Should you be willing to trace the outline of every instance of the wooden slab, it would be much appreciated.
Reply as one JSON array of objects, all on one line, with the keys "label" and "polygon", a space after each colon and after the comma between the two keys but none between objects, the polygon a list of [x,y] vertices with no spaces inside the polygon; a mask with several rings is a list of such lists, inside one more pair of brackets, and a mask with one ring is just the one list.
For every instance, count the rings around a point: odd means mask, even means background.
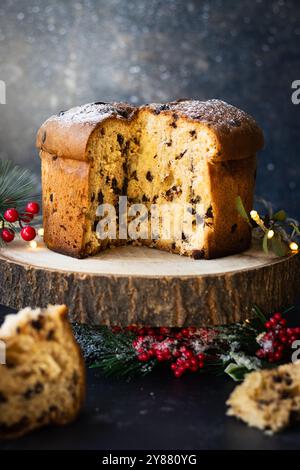
[{"label": "wooden slab", "polygon": [[279,259],[272,255],[266,255],[260,250],[253,248],[241,254],[214,260],[196,260],[144,247],[125,247],[109,250],[97,256],[82,260],[74,259],[48,250],[41,240],[37,249],[33,249],[21,242],[16,242],[0,251],[0,293],[1,303],[16,308],[27,306],[43,306],[49,303],[64,303],[69,306],[71,319],[97,324],[117,325],[139,324],[155,326],[175,326],[224,324],[243,320],[250,317],[253,304],[259,305],[264,311],[269,312],[291,305],[299,294],[300,263],[298,254]]}]

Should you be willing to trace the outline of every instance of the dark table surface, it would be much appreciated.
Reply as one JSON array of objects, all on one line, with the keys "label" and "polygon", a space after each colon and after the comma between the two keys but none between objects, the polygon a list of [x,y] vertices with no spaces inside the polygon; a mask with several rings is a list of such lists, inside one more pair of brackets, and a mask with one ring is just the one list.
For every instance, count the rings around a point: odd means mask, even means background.
[{"label": "dark table surface", "polygon": [[[57,450],[61,449],[102,450],[177,450],[252,449],[300,449],[300,426],[285,431],[279,435],[267,436],[261,432],[250,428],[237,420],[226,416],[226,400],[235,385],[229,378],[223,377],[192,375],[176,379],[167,371],[156,371],[148,376],[128,382],[121,379],[106,378],[98,370],[88,370],[88,379],[87,400],[82,414],[76,422],[64,428],[45,428],[15,441],[1,442],[0,449],[26,449],[30,450],[45,449]],[[0,306],[0,316],[9,312],[7,308]],[[299,315],[300,309],[294,313]]]}]

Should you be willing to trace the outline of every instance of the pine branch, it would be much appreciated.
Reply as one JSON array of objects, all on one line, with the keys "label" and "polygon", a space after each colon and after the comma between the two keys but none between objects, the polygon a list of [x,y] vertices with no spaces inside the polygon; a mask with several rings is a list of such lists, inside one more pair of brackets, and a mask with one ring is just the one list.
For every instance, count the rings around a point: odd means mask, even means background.
[{"label": "pine branch", "polygon": [[35,177],[31,174],[29,170],[20,168],[9,161],[4,161],[0,160],[0,214],[3,214],[5,210],[11,207],[18,209],[23,209],[25,204],[31,199],[39,197],[36,193],[37,182]]},{"label": "pine branch", "polygon": [[132,345],[135,335],[126,330],[119,333],[115,333],[109,328],[104,326],[96,327],[92,327],[83,324],[75,323],[71,326],[73,326],[74,335],[83,352],[86,363],[92,368],[99,368],[107,375],[120,376],[130,378],[139,375],[145,375],[153,370],[156,364],[155,360],[145,363],[138,361],[136,352]]}]

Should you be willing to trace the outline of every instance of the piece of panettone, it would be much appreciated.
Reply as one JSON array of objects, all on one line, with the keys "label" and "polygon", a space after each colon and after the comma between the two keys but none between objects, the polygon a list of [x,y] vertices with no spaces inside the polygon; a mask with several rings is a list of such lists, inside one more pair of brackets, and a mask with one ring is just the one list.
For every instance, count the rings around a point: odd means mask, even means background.
[{"label": "piece of panettone", "polygon": [[228,415],[237,417],[245,422],[249,425],[272,433],[280,431],[286,427],[294,420],[300,420],[300,361],[299,363],[283,365],[271,370],[256,371],[247,375],[245,381],[234,390],[227,402],[229,406]]},{"label": "piece of panettone", "polygon": [[6,364],[0,365],[0,438],[12,438],[21,436],[30,431],[49,424],[64,425],[74,420],[78,414],[82,406],[85,394],[85,368],[80,349],[74,338],[70,323],[67,318],[67,308],[63,306],[49,306],[44,309],[35,309],[25,308],[17,314],[7,316],[0,330],[0,340],[5,346]]},{"label": "piece of panettone", "polygon": [[100,239],[97,235],[97,227],[100,217],[95,214],[98,205],[104,203],[112,204],[118,212],[119,196],[127,196],[129,205],[134,203],[143,204],[149,209],[154,205],[163,211],[167,204],[170,208],[171,226],[179,227],[177,218],[185,206],[189,204],[191,231],[165,234],[161,221],[158,228],[159,236],[140,237],[141,244],[196,258],[213,258],[240,252],[248,248],[251,240],[251,229],[236,210],[236,198],[240,195],[247,211],[252,209],[256,170],[256,153],[263,145],[263,133],[252,118],[244,112],[220,100],[200,101],[184,100],[163,104],[151,104],[138,108],[122,103],[95,103],[78,107],[51,117],[40,128],[37,139],[42,165],[44,240],[50,249],[79,258],[102,251],[108,246],[127,243],[125,239]]}]

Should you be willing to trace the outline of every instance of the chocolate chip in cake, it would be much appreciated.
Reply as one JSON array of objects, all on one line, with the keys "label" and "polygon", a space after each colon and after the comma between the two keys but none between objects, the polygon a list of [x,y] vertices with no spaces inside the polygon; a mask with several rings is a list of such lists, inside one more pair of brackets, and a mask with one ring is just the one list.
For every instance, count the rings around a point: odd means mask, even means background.
[{"label": "chocolate chip in cake", "polygon": [[149,202],[149,198],[144,194],[142,197],[142,201],[145,202]]},{"label": "chocolate chip in cake", "polygon": [[191,137],[196,138],[197,137],[196,132],[196,130],[193,130],[189,131],[189,132],[191,136]]},{"label": "chocolate chip in cake", "polygon": [[204,259],[205,255],[205,253],[203,249],[201,250],[194,250],[192,254],[193,258],[196,260]]},{"label": "chocolate chip in cake", "polygon": [[46,337],[47,341],[51,341],[55,339],[55,333],[54,329],[50,329],[52,330],[48,330],[50,331],[48,332]]},{"label": "chocolate chip in cake", "polygon": [[95,198],[95,194],[93,191],[91,197],[91,202],[94,202]]},{"label": "chocolate chip in cake", "polygon": [[118,183],[117,184],[117,180],[114,176],[112,179],[112,183],[111,181],[112,184],[112,188],[116,188]]},{"label": "chocolate chip in cake", "polygon": [[192,198],[191,201],[192,204],[197,204],[201,202],[201,196],[197,195],[197,196]]},{"label": "chocolate chip in cake", "polygon": [[95,232],[96,232],[98,223],[100,221],[96,220],[93,222],[92,231]]},{"label": "chocolate chip in cake", "polygon": [[105,135],[105,130],[106,129],[102,128],[100,130],[100,135],[103,136]]},{"label": "chocolate chip in cake", "polygon": [[125,175],[123,182],[121,193],[122,195],[126,195],[127,194],[127,190],[129,181],[127,177]]},{"label": "chocolate chip in cake", "polygon": [[103,204],[104,199],[104,195],[103,195],[102,191],[99,191],[97,199],[98,199],[98,203],[101,204]]},{"label": "chocolate chip in cake", "polygon": [[153,158],[156,159],[157,157],[157,153],[156,156],[155,154]]},{"label": "chocolate chip in cake", "polygon": [[185,150],[175,157],[175,160],[179,160],[180,159],[186,154],[187,150],[188,149]]},{"label": "chocolate chip in cake", "polygon": [[49,197],[51,203],[52,201],[53,203],[53,193],[51,193]]},{"label": "chocolate chip in cake", "polygon": [[122,147],[122,146],[124,142],[124,138],[122,134],[118,133],[117,136],[117,140],[120,146]]},{"label": "chocolate chip in cake", "polygon": [[6,402],[8,401],[6,396],[5,396],[3,392],[0,391],[0,404],[8,403]]},{"label": "chocolate chip in cake", "polygon": [[35,394],[39,394],[43,392],[44,388],[44,385],[40,382],[36,382],[34,389]]},{"label": "chocolate chip in cake", "polygon": [[110,182],[110,178],[108,175],[106,178],[106,184],[109,184]]},{"label": "chocolate chip in cake", "polygon": [[175,250],[176,248],[176,243],[173,242],[171,246],[172,250]]},{"label": "chocolate chip in cake", "polygon": [[232,225],[231,229],[231,233],[234,233],[237,229],[237,224],[236,223]]},{"label": "chocolate chip in cake", "polygon": [[52,161],[56,161],[58,157],[55,155],[52,156]]},{"label": "chocolate chip in cake", "polygon": [[172,146],[172,140],[171,140],[167,142],[166,141],[166,145],[169,147]]},{"label": "chocolate chip in cake", "polygon": [[43,328],[43,324],[41,318],[37,318],[39,319],[33,320],[31,321],[31,325],[35,330],[39,331]]},{"label": "chocolate chip in cake", "polygon": [[213,210],[211,205],[207,210],[205,216],[205,218],[212,219],[213,219]]},{"label": "chocolate chip in cake", "polygon": [[131,179],[133,179],[137,181],[138,181],[137,175],[137,171],[135,169],[131,174]]},{"label": "chocolate chip in cake", "polygon": [[46,130],[45,132],[44,130],[42,137],[42,143],[44,144],[46,140],[47,136]]},{"label": "chocolate chip in cake", "polygon": [[154,181],[153,180],[153,176],[151,172],[149,171],[147,171],[146,175],[146,179],[150,182]]}]

